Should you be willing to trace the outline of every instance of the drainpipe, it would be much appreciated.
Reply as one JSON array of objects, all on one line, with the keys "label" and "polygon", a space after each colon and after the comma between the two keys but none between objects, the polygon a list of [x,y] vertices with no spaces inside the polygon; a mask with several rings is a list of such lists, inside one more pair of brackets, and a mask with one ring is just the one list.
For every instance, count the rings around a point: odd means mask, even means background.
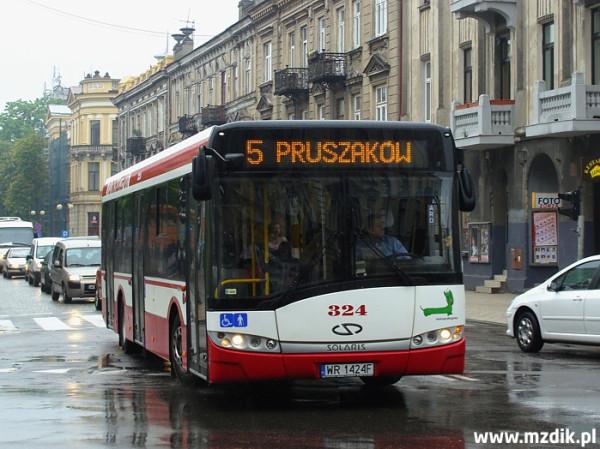
[{"label": "drainpipe", "polygon": [[403,15],[402,11],[403,7],[403,0],[399,0],[399,41],[398,45],[399,51],[399,115],[398,120],[401,120],[404,111],[403,110],[403,44],[402,40],[403,32]]}]

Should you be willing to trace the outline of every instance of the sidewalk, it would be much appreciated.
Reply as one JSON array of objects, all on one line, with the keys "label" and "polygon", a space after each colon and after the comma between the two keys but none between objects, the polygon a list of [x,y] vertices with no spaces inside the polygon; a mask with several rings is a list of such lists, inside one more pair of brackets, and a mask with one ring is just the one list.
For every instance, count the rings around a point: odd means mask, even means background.
[{"label": "sidewalk", "polygon": [[503,293],[491,294],[479,293],[472,291],[466,291],[466,316],[467,320],[475,320],[495,323],[506,324],[506,317],[505,312],[513,298],[518,295],[510,293]]}]

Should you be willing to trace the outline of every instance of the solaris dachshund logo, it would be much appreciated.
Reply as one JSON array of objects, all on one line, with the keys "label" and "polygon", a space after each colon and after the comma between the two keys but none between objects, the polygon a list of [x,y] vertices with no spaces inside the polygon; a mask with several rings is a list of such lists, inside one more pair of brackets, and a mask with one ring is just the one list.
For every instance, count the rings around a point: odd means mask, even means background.
[{"label": "solaris dachshund logo", "polygon": [[444,291],[444,295],[446,299],[446,306],[442,307],[432,308],[421,308],[421,309],[426,317],[432,315],[444,315],[451,316],[452,312],[454,300],[452,292],[449,290]]}]

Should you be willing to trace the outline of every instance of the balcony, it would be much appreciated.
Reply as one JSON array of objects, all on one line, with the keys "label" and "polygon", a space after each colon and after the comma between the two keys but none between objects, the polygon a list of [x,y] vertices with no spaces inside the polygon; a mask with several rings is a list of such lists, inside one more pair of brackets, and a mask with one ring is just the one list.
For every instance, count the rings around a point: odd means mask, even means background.
[{"label": "balcony", "polygon": [[219,106],[206,106],[201,109],[201,124],[205,127],[216,125],[221,125],[226,123],[225,108],[222,104]]},{"label": "balcony", "polygon": [[69,150],[72,156],[77,157],[83,156],[100,157],[107,157],[111,158],[113,153],[113,145],[72,145]]},{"label": "balcony", "polygon": [[198,131],[194,117],[189,115],[185,115],[180,117],[179,116],[178,124],[178,128],[180,133],[186,136],[190,136],[196,134]]},{"label": "balcony", "polygon": [[314,83],[328,83],[345,80],[346,75],[346,57],[344,53],[316,53],[309,59],[308,80]]},{"label": "balcony", "polygon": [[481,20],[485,23],[488,30],[493,30],[496,25],[496,20],[497,14],[505,20],[507,27],[514,29],[517,15],[517,0],[450,0],[450,11],[455,14],[458,19],[469,17]]},{"label": "balcony", "polygon": [[577,72],[572,74],[571,85],[551,90],[545,90],[545,81],[536,81],[534,85],[533,98],[533,110],[531,125],[526,126],[526,137],[568,137],[593,133],[600,133],[600,85],[584,85],[584,77],[582,73]]},{"label": "balcony", "polygon": [[146,149],[146,140],[144,137],[136,136],[127,138],[126,149],[127,153],[136,156],[145,153]]},{"label": "balcony", "polygon": [[275,84],[274,91],[275,95],[292,96],[297,96],[306,95],[308,92],[308,68],[287,68],[275,72]]},{"label": "balcony", "polygon": [[490,100],[488,95],[480,95],[478,102],[460,105],[453,102],[451,116],[451,128],[458,148],[471,149],[488,149],[506,146],[514,144],[514,100]]}]

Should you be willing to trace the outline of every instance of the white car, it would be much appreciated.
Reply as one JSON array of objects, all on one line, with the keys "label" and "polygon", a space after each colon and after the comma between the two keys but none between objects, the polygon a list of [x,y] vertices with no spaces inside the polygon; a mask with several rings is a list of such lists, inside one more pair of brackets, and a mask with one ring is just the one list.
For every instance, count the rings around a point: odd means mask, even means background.
[{"label": "white car", "polygon": [[576,262],[557,273],[541,284],[514,298],[507,310],[507,335],[515,338],[522,352],[538,352],[546,342],[551,343],[555,342],[589,344],[600,344],[600,255],[595,255]]}]

